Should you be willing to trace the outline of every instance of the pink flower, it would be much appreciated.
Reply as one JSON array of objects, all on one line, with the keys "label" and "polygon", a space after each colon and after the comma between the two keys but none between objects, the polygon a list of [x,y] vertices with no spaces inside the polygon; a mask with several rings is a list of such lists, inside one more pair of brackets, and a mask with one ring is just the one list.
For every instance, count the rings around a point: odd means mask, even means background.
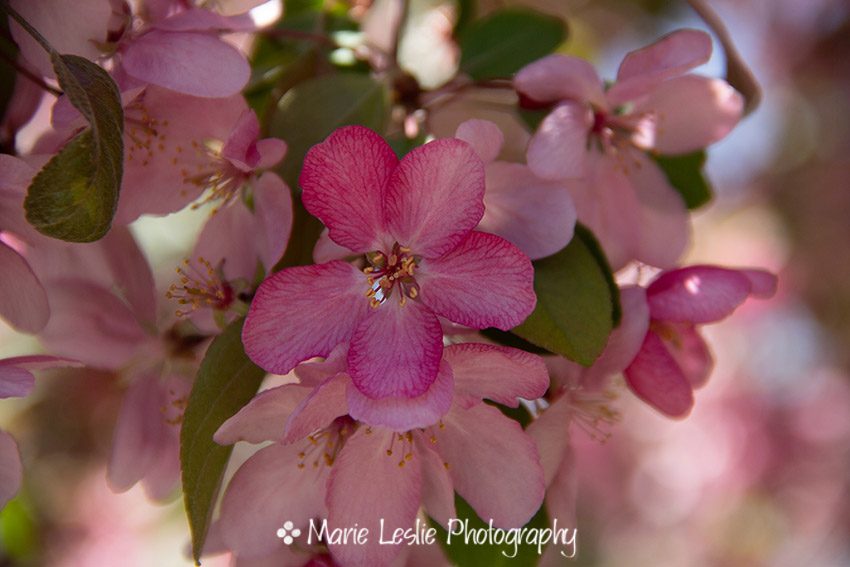
[{"label": "pink flower", "polygon": [[357,254],[364,254],[368,265],[363,270],[343,261],[285,269],[267,279],[257,290],[242,333],[247,354],[262,368],[282,375],[312,356],[327,356],[340,342],[349,345],[347,364],[356,388],[371,399],[421,396],[437,378],[443,347],[439,316],[472,328],[496,327],[507,330],[523,321],[534,308],[533,269],[527,257],[513,245],[497,236],[472,230],[483,216],[484,167],[468,144],[456,139],[440,139],[415,149],[399,162],[389,145],[373,131],[353,125],[336,131],[326,141],[312,148],[306,157],[300,181],[305,207],[327,225],[331,240]]},{"label": "pink flower", "polygon": [[637,396],[656,409],[671,417],[685,417],[694,405],[693,391],[706,383],[712,367],[712,356],[696,326],[719,321],[732,314],[748,297],[769,298],[775,293],[777,281],[775,276],[764,271],[749,269],[737,270],[711,266],[697,265],[661,273],[647,288],[646,299],[649,309],[649,328],[637,355],[624,371],[628,385]]},{"label": "pink flower", "polygon": [[519,398],[537,398],[545,392],[549,380],[540,358],[515,349],[470,343],[445,348],[440,378],[450,384],[451,409],[441,418],[409,430],[371,425],[351,419],[352,395],[359,396],[343,366],[330,359],[322,368],[305,368],[304,383],[321,380],[320,385],[286,385],[264,391],[220,428],[215,437],[218,443],[277,441],[252,456],[234,476],[223,499],[220,523],[222,540],[240,558],[269,554],[280,545],[271,526],[281,525],[288,520],[305,533],[310,519],[327,518],[330,529],[359,525],[370,529],[369,545],[329,545],[333,557],[342,565],[386,565],[401,551],[398,546],[378,545],[379,518],[386,520],[385,532],[413,526],[420,506],[424,506],[431,517],[445,526],[449,518],[455,517],[454,490],[468,501],[481,517],[501,527],[520,527],[532,517],[543,499],[543,474],[534,444],[516,422],[506,417],[497,409],[481,401],[485,398],[516,408]]},{"label": "pink flower", "polygon": [[607,90],[591,65],[582,59],[555,54],[530,64],[517,74],[514,85],[527,104],[533,106],[556,104],[529,142],[527,163],[536,174],[546,179],[575,179],[571,185],[580,220],[591,228],[600,239],[615,270],[633,258],[663,268],[674,264],[688,243],[689,231],[685,205],[655,163],[646,156],[647,149],[664,154],[686,153],[701,149],[724,137],[742,117],[743,99],[726,81],[682,74],[708,60],[711,52],[711,38],[702,31],[680,30],[626,56],[618,70],[617,82]]}]

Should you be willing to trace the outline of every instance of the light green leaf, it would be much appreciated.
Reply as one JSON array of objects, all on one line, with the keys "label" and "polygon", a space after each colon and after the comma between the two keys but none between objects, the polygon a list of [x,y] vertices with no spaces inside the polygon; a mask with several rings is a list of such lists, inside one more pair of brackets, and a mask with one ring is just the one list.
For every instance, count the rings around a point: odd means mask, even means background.
[{"label": "light green leaf", "polygon": [[605,348],[610,333],[619,320],[620,307],[617,289],[607,263],[591,233],[581,226],[577,226],[576,235],[568,246],[556,254],[534,262],[535,272],[534,286],[537,296],[537,305],[534,311],[523,324],[513,329],[514,333],[534,344],[586,366],[590,366]]},{"label": "light green leaf", "polygon": [[241,339],[241,335],[244,319],[239,319],[230,324],[210,345],[197,375],[183,419],[180,440],[180,453],[184,499],[192,536],[193,555],[197,563],[201,554],[222,479],[232,448],[218,445],[212,438],[221,424],[243,407],[256,393],[265,375],[264,371],[252,363],[245,354]]},{"label": "light green leaf", "polygon": [[508,78],[527,64],[552,52],[566,40],[567,30],[565,22],[557,18],[526,9],[505,9],[493,13],[482,19],[469,24],[460,37],[461,58],[460,69],[476,80],[496,78]]}]

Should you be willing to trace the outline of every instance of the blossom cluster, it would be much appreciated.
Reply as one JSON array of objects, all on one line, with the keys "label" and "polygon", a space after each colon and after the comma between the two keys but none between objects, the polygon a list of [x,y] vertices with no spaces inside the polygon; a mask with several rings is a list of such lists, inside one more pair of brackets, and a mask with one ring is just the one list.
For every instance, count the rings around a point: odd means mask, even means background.
[{"label": "blossom cluster", "polygon": [[[425,516],[445,528],[458,514],[456,494],[483,520],[501,528],[523,527],[544,505],[549,518],[574,521],[574,482],[569,430],[579,427],[603,438],[616,417],[613,398],[626,389],[667,417],[684,418],[694,405],[694,390],[707,384],[713,360],[699,327],[725,319],[749,297],[769,298],[775,291],[776,277],[759,269],[680,264],[690,239],[690,212],[655,158],[703,150],[729,133],[743,116],[744,98],[724,80],[689,73],[712,55],[708,33],[681,29],[625,56],[614,83],[604,83],[589,61],[555,53],[528,63],[511,78],[517,110],[535,110],[545,116],[531,135],[524,162],[502,160],[505,141],[501,125],[472,117],[458,124],[453,137],[423,139],[401,152],[382,133],[358,124],[336,128],[297,159],[297,188],[282,179],[288,146],[301,132],[268,132],[244,94],[252,69],[234,38],[262,34],[246,13],[261,1],[221,1],[208,8],[179,0],[57,2],[11,1],[11,6],[59,52],[80,55],[101,65],[116,83],[123,112],[123,175],[112,227],[103,239],[82,245],[50,238],[27,223],[24,200],[41,167],[86,126],[82,111],[63,94],[53,104],[51,121],[29,152],[0,156],[0,316],[17,330],[37,336],[46,352],[0,361],[0,389],[5,397],[28,395],[40,367],[77,366],[111,372],[125,391],[114,434],[107,481],[119,492],[141,483],[152,499],[168,499],[181,483],[180,432],[206,350],[226,328],[240,325],[243,353],[266,374],[288,377],[261,391],[217,428],[216,444],[263,444],[229,479],[203,551],[230,551],[237,565],[265,558],[274,564],[381,565],[445,561],[440,550],[327,540],[312,546],[287,546],[275,533],[286,522],[303,533],[316,518],[334,527],[409,528]],[[554,349],[532,348],[512,332],[544,310],[554,291],[536,284],[537,261],[550,260],[576,242],[580,230],[595,235],[612,288],[613,330],[592,364],[580,364]],[[138,239],[134,221],[145,215],[166,215],[189,207],[207,215],[194,246],[163,287]],[[56,74],[44,48],[15,20],[9,20],[22,68],[50,87]],[[22,472],[17,448],[10,435],[0,432],[1,498],[7,502],[20,486]],[[289,262],[288,250],[307,239],[314,263]],[[310,216],[324,226],[313,238],[300,221]],[[410,113],[403,125],[414,142],[424,125],[411,126]],[[26,123],[35,108],[29,108],[5,119]]]}]

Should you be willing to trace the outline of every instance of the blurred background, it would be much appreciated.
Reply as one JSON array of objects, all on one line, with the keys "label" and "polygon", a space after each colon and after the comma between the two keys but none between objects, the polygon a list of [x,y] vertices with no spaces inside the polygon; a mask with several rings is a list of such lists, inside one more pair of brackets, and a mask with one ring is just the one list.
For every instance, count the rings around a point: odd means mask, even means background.
[{"label": "blurred background", "polygon": [[[770,301],[752,301],[725,322],[707,329],[717,365],[708,384],[698,392],[695,410],[687,420],[671,422],[623,391],[615,404],[622,418],[605,444],[575,434],[579,472],[578,557],[572,564],[611,566],[850,566],[850,245],[850,5],[844,0],[715,0],[711,2],[763,87],[763,104],[728,137],[709,151],[708,170],[716,194],[712,204],[696,212],[694,244],[686,262],[765,267],[780,275],[779,293]],[[0,515],[0,565],[103,566],[185,566],[188,532],[179,497],[166,506],[149,504],[140,488],[114,495],[106,485],[104,472],[122,389],[112,376],[83,370],[42,373],[34,396],[0,403],[0,425],[19,439],[25,467],[25,487]],[[571,33],[560,51],[585,57],[597,64],[603,77],[613,78],[622,55],[678,27],[706,27],[685,2],[668,0],[478,0],[477,16],[505,6],[525,6],[566,18]],[[421,86],[455,74],[450,32],[459,13],[454,0],[412,0],[404,49]],[[427,126],[438,135],[448,135],[470,113],[497,120],[508,132],[507,156],[520,160],[527,135],[500,105],[501,91],[469,89],[436,106],[427,117]],[[199,222],[190,211],[162,219],[141,220],[135,228],[152,260],[167,274],[190,246]],[[37,345],[3,327],[0,331],[0,356],[31,352]],[[356,19],[368,17],[369,0],[333,2]],[[726,65],[718,45],[714,58],[697,72],[722,77]],[[33,137],[44,125],[51,101],[46,101],[28,128]],[[271,2],[256,13],[267,20],[280,13],[280,3]],[[372,17],[374,34],[390,25]],[[16,142],[22,150],[28,145],[26,129]],[[208,560],[207,565],[227,565],[225,558]]]}]

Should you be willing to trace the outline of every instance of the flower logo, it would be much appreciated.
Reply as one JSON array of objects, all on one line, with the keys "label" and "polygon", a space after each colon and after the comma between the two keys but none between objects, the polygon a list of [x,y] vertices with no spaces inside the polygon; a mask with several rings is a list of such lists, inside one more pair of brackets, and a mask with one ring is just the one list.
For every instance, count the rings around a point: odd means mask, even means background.
[{"label": "flower logo", "polygon": [[293,523],[290,521],[286,521],[283,525],[283,527],[277,530],[276,534],[278,538],[281,538],[286,545],[291,545],[295,539],[301,535],[301,530],[294,527]]}]

